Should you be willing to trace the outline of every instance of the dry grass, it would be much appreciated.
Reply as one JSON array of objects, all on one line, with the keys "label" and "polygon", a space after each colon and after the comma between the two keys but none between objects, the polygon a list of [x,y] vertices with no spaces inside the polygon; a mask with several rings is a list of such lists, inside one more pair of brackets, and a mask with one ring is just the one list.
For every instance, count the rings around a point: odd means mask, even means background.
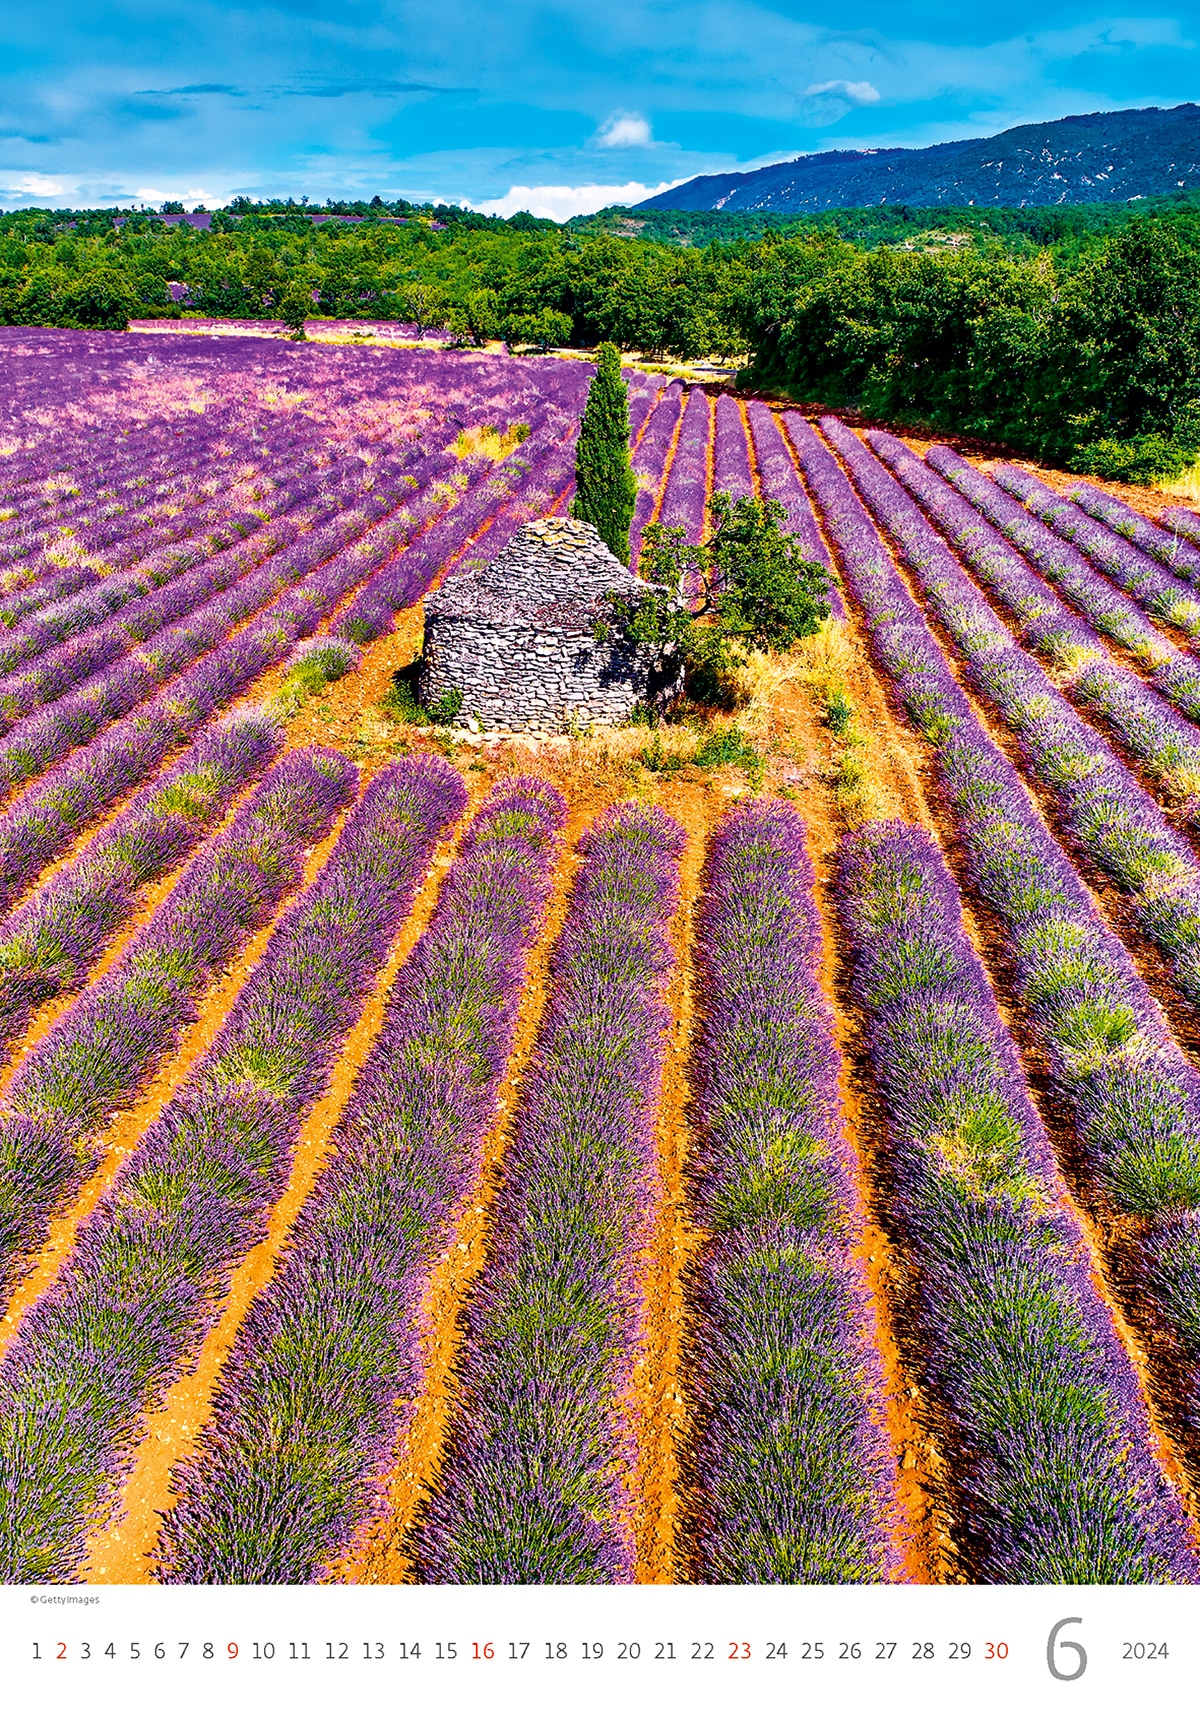
[{"label": "dry grass", "polygon": [[[747,671],[756,671],[760,680],[749,705],[751,710],[760,702],[769,720],[772,707],[778,707],[781,689],[792,679],[802,688],[819,716],[830,726],[833,763],[827,778],[847,826],[856,827],[869,821],[894,817],[901,813],[878,754],[862,732],[850,687],[861,665],[856,658],[853,640],[843,624],[831,618],[813,635],[800,641],[787,657],[755,657]],[[827,720],[829,709],[839,706],[846,712],[836,728]]]},{"label": "dry grass", "polygon": [[1181,499],[1192,503],[1200,502],[1200,460],[1178,478],[1170,479],[1164,478],[1157,481],[1153,485],[1155,489],[1175,499]]},{"label": "dry grass", "polygon": [[460,460],[475,455],[485,456],[497,462],[502,460],[526,439],[529,433],[529,426],[524,423],[515,423],[502,430],[493,425],[476,426],[462,430],[453,444],[453,451]]}]

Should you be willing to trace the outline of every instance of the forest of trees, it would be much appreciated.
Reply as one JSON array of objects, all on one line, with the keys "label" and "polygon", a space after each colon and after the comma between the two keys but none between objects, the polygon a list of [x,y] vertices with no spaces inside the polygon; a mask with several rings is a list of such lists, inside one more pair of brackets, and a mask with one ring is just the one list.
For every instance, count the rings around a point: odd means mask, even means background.
[{"label": "forest of trees", "polygon": [[464,344],[504,337],[517,346],[615,344],[626,352],[691,359],[714,354],[742,360],[741,383],[889,420],[973,435],[1080,470],[1137,480],[1182,471],[1200,456],[1200,198],[1185,196],[1132,205],[1046,209],[853,209],[808,218],[609,210],[559,227],[523,214],[506,221],[455,208],[374,202],[332,204],[319,212],[360,215],[361,219],[315,223],[304,204],[236,202],[213,215],[211,230],[167,224],[149,212],[26,210],[0,216],[0,323],[116,327],[145,316],[278,317],[285,296],[312,301],[314,316],[388,318],[451,331]]}]

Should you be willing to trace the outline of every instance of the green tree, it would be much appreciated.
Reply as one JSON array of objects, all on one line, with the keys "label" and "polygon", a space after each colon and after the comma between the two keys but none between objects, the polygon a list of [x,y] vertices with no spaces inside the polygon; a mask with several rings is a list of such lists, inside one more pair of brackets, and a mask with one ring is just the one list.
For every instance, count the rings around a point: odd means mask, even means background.
[{"label": "green tree", "polygon": [[509,323],[508,336],[512,343],[532,346],[545,352],[552,347],[568,345],[573,335],[573,322],[570,314],[545,307],[534,314],[515,318]]},{"label": "green tree", "polygon": [[599,346],[597,371],[590,387],[581,426],[576,455],[576,496],[572,505],[572,516],[592,523],[617,559],[629,564],[629,530],[634,511],[637,489],[630,462],[628,400],[617,347],[609,342]]},{"label": "green tree", "polygon": [[[631,641],[654,647],[664,658],[679,657],[684,665],[689,691],[699,701],[721,701],[723,680],[750,648],[779,653],[816,631],[830,613],[828,571],[805,557],[798,538],[780,528],[786,510],[777,502],[717,493],[711,502],[716,528],[706,544],[687,543],[683,528],[651,525],[646,531],[639,569],[648,582],[645,593],[634,598],[614,593],[610,599],[620,627]],[[688,591],[699,588],[699,600],[689,602]]]},{"label": "green tree", "polygon": [[705,599],[735,646],[783,652],[803,637],[813,634],[830,614],[829,577],[824,567],[806,558],[798,538],[779,527],[787,512],[778,501],[745,496],[733,502],[725,492],[714,495],[710,508],[716,527],[709,543]]},{"label": "green tree", "polygon": [[405,285],[401,292],[400,303],[403,314],[416,325],[417,338],[423,338],[429,329],[441,326],[447,313],[447,305],[444,295],[437,286],[420,280],[412,280]]},{"label": "green tree", "polygon": [[283,293],[276,306],[278,316],[291,330],[291,338],[298,340],[306,340],[305,323],[312,314],[314,307],[311,287],[302,279],[294,279]]}]

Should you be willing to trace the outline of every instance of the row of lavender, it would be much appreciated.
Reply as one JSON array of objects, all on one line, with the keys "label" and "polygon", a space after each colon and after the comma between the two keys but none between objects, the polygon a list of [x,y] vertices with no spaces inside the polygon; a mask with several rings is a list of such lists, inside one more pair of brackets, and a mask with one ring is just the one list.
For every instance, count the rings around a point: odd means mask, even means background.
[{"label": "row of lavender", "polygon": [[[1068,858],[1046,828],[1017,771],[982,728],[868,515],[837,462],[808,424],[793,416],[788,427],[870,632],[873,650],[913,720],[934,747],[940,780],[971,882],[1002,930],[1007,976],[1034,1044],[1048,1064],[1055,1099],[1072,1124],[1080,1152],[1075,1183],[1111,1240],[1111,1284],[1155,1351],[1155,1397],[1188,1442],[1200,1378],[1200,1354],[1192,1308],[1200,1283],[1197,1207],[1200,1203],[1200,1082],[1118,936],[1106,925]],[[829,419],[821,426],[847,458],[861,490],[891,530],[899,551],[961,648],[980,689],[1005,688],[1005,677],[987,672],[987,646],[1002,652],[1012,639],[997,636],[994,617],[932,532],[922,539],[887,486],[892,480],[881,467],[854,454],[845,431]],[[1172,866],[1162,889],[1165,906],[1173,909]],[[1047,684],[1040,712],[1052,711],[1056,694]],[[1125,821],[1117,803],[1115,850]],[[1057,784],[1064,794],[1076,783],[1069,778]]]}]

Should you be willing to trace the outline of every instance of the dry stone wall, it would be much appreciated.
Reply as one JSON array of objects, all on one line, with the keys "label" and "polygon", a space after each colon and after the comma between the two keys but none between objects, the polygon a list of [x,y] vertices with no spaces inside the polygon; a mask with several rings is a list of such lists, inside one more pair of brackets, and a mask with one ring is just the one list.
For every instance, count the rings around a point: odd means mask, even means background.
[{"label": "dry stone wall", "polygon": [[525,526],[491,565],[469,565],[448,580],[426,603],[424,659],[419,684],[420,701],[431,708],[448,692],[459,691],[464,701],[454,723],[504,731],[559,732],[573,724],[617,724],[628,720],[637,703],[665,704],[675,691],[677,668],[647,648],[632,645],[617,632],[601,641],[596,628],[612,618],[609,591],[637,592],[646,588],[610,552],[590,523],[554,516]]}]

